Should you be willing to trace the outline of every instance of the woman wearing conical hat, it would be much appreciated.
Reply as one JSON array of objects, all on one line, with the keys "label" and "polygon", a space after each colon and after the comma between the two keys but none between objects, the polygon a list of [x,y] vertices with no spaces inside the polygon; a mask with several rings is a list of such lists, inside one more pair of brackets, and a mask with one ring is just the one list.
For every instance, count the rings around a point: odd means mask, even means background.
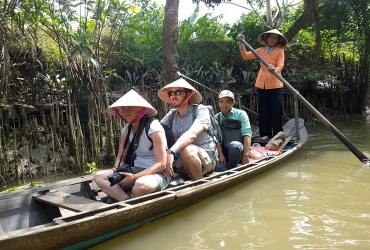
[{"label": "woman wearing conical hat", "polygon": [[[120,201],[163,190],[169,185],[172,178],[163,174],[166,166],[167,156],[166,152],[167,144],[164,129],[156,118],[150,124],[147,136],[143,125],[147,119],[156,115],[157,111],[142,97],[135,90],[131,90],[123,96],[109,107],[106,112],[114,116],[115,118],[124,120],[126,124],[121,132],[119,149],[117,155],[114,167],[113,169],[105,170],[99,172],[95,175],[94,179],[98,186],[108,195],[115,200]],[[135,143],[138,136],[138,146],[135,152],[136,157],[131,158],[135,154],[128,155],[129,147],[130,143]],[[128,172],[117,172],[118,167],[125,163],[131,166]],[[111,181],[120,180],[120,178],[113,178],[115,173],[121,175],[125,178],[117,183]],[[126,147],[124,148],[127,136],[128,138]],[[130,197],[128,194],[129,191],[133,191]],[[153,144],[153,150],[150,149]],[[149,136],[152,141],[150,143]],[[126,160],[130,158],[134,160]]]},{"label": "woman wearing conical hat", "polygon": [[[261,61],[260,64],[260,69],[256,80],[255,87],[257,88],[258,98],[258,108],[259,130],[260,137],[266,137],[270,138],[277,134],[278,132],[283,131],[282,124],[282,116],[283,112],[282,103],[282,91],[283,83],[270,71],[274,70],[280,75],[283,69],[285,57],[283,47],[289,42],[278,30],[274,29],[269,31],[261,33],[258,37],[258,41],[264,46],[255,50],[269,65],[268,69]],[[244,60],[249,60],[256,59],[256,57],[252,52],[246,51],[244,44],[239,40],[239,47],[241,55]],[[244,34],[239,34],[240,37],[244,39]]]}]

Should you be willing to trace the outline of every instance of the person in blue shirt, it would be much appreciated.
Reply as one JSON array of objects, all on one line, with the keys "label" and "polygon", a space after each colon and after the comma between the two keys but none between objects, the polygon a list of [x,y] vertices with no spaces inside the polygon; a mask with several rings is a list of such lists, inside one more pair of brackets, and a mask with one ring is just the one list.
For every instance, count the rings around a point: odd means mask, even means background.
[{"label": "person in blue shirt", "polygon": [[249,163],[249,154],[251,143],[252,132],[248,116],[246,112],[242,110],[233,107],[235,104],[234,94],[228,90],[222,90],[218,96],[219,102],[218,102],[221,112],[215,115],[216,119],[219,123],[222,133],[222,142],[217,144],[218,155],[220,164],[228,169],[234,168],[241,162],[243,165]]}]

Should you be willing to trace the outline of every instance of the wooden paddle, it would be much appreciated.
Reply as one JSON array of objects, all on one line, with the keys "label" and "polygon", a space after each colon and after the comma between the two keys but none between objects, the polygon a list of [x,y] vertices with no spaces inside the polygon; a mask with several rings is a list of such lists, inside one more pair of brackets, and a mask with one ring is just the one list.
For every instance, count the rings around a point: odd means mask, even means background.
[{"label": "wooden paddle", "polygon": [[[333,125],[317,110],[302,96],[300,95],[298,91],[293,88],[281,75],[277,73],[275,69],[271,71],[292,93],[296,95],[299,100],[323,123],[326,127],[330,129],[333,134],[356,156],[360,161],[366,164],[370,164],[370,160],[351,142]],[[257,58],[259,60],[268,68],[268,63],[245,41],[242,37],[238,35],[236,39],[244,44]]]}]

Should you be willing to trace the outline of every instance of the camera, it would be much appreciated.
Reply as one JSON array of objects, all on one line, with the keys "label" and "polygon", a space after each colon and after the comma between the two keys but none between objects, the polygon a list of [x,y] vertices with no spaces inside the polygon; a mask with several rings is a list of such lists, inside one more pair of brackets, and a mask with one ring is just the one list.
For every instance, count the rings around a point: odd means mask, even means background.
[{"label": "camera", "polygon": [[116,172],[113,174],[108,176],[108,180],[110,183],[110,187],[112,187],[116,184],[122,181],[125,177],[124,175],[119,174],[119,172],[121,172],[132,173],[132,169],[131,169],[130,165],[125,163],[117,168]]}]

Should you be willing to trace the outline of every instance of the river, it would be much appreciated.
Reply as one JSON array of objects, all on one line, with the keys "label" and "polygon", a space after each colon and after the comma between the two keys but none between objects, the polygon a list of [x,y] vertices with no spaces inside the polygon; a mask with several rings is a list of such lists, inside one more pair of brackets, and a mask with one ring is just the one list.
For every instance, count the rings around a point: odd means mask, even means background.
[{"label": "river", "polygon": [[[370,167],[363,164],[323,125],[312,125],[307,127],[310,139],[296,156],[284,164],[255,178],[185,209],[93,247],[89,249],[141,249],[258,249],[370,249]],[[370,159],[370,120],[359,119],[350,121],[332,123],[361,151]]]}]

